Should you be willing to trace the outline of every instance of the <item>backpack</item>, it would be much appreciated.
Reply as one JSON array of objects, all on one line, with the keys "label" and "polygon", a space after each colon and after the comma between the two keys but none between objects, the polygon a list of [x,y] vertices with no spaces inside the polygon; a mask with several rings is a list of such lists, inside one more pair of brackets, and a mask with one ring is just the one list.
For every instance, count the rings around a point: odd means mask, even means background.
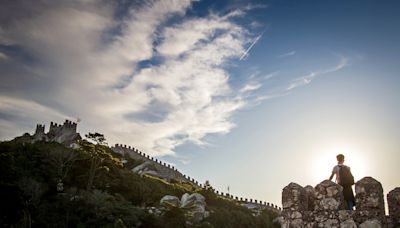
[{"label": "backpack", "polygon": [[339,172],[340,182],[339,184],[343,186],[349,186],[354,185],[354,178],[351,172],[349,167],[345,166],[339,166],[340,168]]}]

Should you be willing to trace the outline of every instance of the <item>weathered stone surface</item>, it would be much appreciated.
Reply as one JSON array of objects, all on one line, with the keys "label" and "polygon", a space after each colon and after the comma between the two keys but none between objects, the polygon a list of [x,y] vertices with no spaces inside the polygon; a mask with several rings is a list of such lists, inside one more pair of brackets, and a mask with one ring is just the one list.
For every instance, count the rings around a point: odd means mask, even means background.
[{"label": "weathered stone surface", "polygon": [[389,212],[390,217],[392,218],[396,218],[400,219],[400,187],[397,187],[388,193],[387,197]]},{"label": "weathered stone surface", "polygon": [[376,219],[371,219],[373,220],[368,220],[364,222],[360,225],[360,228],[382,228],[382,225],[380,221]]},{"label": "weathered stone surface", "polygon": [[282,205],[284,210],[298,210],[300,211],[307,210],[307,199],[306,192],[303,187],[295,183],[291,183],[283,189],[282,196]]},{"label": "weathered stone surface", "polygon": [[195,223],[200,221],[209,216],[209,212],[207,211],[206,210],[206,206],[205,197],[198,193],[194,193],[190,195],[186,193],[181,197],[180,201],[178,197],[174,196],[167,195],[163,197],[160,201],[160,205],[161,205],[167,208],[177,207],[181,208],[185,210],[185,215],[188,220]]},{"label": "weathered stone surface", "polygon": [[190,220],[194,222],[198,222],[202,220],[207,217],[208,217],[209,213],[207,212],[205,208],[206,206],[205,197],[198,193],[194,193],[190,195],[186,192],[181,198],[181,200],[180,207],[186,210],[186,215]]},{"label": "weathered stone surface", "polygon": [[[282,227],[291,228],[291,227],[314,228],[318,227],[363,228],[400,228],[397,218],[398,214],[400,188],[397,188],[388,194],[388,200],[392,206],[391,211],[395,215],[386,217],[384,213],[383,195],[382,187],[380,183],[370,177],[366,177],[356,183],[356,194],[357,204],[356,211],[344,210],[344,202],[342,194],[342,187],[330,181],[324,181],[317,185],[314,190],[310,185],[302,189],[301,186],[293,183],[284,188],[282,201],[286,206],[280,215],[279,221]],[[306,198],[307,208],[302,204],[302,190],[306,192]],[[312,197],[314,193],[314,204],[312,204]],[[315,205],[314,210],[312,210],[310,205]]]},{"label": "weathered stone surface", "polygon": [[306,191],[307,205],[307,210],[312,211],[314,210],[315,206],[315,191],[313,187],[309,185],[308,185],[304,187],[305,193]]},{"label": "weathered stone surface", "polygon": [[341,223],[340,224],[340,228],[357,228],[357,226],[354,220],[350,218],[346,220]]},{"label": "weathered stone surface", "polygon": [[167,195],[163,197],[160,201],[160,205],[167,207],[167,208],[178,207],[180,206],[180,201],[178,197],[169,195]]},{"label": "weathered stone surface", "polygon": [[200,205],[206,206],[204,205],[206,205],[205,201],[205,197],[198,193],[194,193],[190,195],[187,193],[185,193],[181,198],[181,208],[189,208],[193,206]]},{"label": "weathered stone surface", "polygon": [[333,182],[328,180],[325,180],[319,184],[315,187],[315,210],[335,210],[344,209],[343,200],[342,187],[339,185]]},{"label": "weathered stone surface", "polygon": [[339,221],[336,219],[328,219],[324,221],[319,223],[318,226],[318,227],[331,228],[339,228]]},{"label": "weathered stone surface", "polygon": [[357,217],[355,218],[360,224],[368,220],[372,219],[376,219],[380,221],[385,221],[385,212],[383,194],[383,190],[382,186],[378,181],[371,177],[365,177],[359,181],[355,185],[355,190],[356,194],[355,199],[356,199]]}]

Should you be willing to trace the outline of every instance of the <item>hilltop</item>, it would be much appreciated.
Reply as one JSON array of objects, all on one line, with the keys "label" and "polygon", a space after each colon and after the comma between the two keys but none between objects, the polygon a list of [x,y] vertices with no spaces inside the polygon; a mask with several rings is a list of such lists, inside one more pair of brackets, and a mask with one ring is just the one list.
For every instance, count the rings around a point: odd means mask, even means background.
[{"label": "hilltop", "polygon": [[27,133],[10,141],[0,143],[0,172],[1,208],[0,227],[91,227],[95,226],[106,227],[280,227],[274,221],[279,212],[277,207],[269,204],[235,197],[217,192],[209,185],[202,185],[193,179],[182,174],[174,168],[135,149],[118,145],[111,147],[107,146],[103,135],[96,133],[90,134],[84,139],[76,131],[76,124],[68,120],[62,125],[51,123],[49,132],[45,133],[43,125],[38,125],[33,136]]}]

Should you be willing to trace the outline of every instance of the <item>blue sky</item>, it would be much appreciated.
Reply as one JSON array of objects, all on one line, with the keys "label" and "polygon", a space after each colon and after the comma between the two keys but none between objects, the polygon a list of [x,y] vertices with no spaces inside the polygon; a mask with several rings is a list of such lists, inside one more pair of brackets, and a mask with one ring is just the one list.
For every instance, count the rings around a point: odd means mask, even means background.
[{"label": "blue sky", "polygon": [[344,153],[358,180],[366,175],[381,180],[386,193],[398,185],[399,144],[400,89],[399,64],[400,38],[398,9],[400,5],[398,1],[182,1],[151,1],[144,3],[124,1],[39,1],[34,4],[26,1],[12,1],[0,9],[0,137],[4,140],[26,132],[32,132],[36,123],[61,122],[66,118],[81,120],[79,132],[96,131],[104,133],[110,142],[128,144],[166,160],[188,175],[202,182],[208,179],[218,190],[227,191],[228,185],[232,194],[279,204],[281,189],[292,181],[304,185],[315,185],[329,176],[337,153]]}]

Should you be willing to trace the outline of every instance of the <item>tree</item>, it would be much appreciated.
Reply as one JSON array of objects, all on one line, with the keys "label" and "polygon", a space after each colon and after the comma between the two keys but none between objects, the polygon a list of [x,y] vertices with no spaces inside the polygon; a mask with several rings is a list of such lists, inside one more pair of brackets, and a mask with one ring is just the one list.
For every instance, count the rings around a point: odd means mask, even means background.
[{"label": "tree", "polygon": [[53,166],[57,173],[56,172],[57,180],[58,184],[62,184],[64,180],[67,176],[69,171],[70,171],[74,164],[79,158],[79,154],[75,151],[68,148],[55,147],[49,154],[49,159],[52,166]]},{"label": "tree", "polygon": [[86,135],[84,136],[95,143],[95,144],[84,143],[83,145],[86,150],[89,154],[90,158],[90,167],[88,173],[89,178],[88,176],[87,188],[86,186],[87,191],[91,190],[96,174],[97,170],[102,167],[101,166],[104,159],[100,156],[105,154],[104,146],[107,145],[104,135],[96,132],[97,133],[90,133]]}]

